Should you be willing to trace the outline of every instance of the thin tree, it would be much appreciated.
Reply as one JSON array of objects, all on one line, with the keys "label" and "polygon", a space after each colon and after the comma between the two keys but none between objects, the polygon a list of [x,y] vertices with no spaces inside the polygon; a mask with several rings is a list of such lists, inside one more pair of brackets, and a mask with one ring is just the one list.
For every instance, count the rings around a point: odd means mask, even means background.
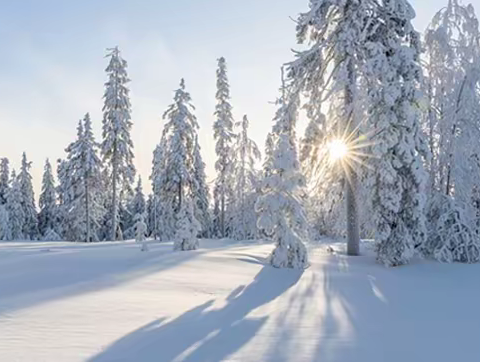
[{"label": "thin tree", "polygon": [[110,60],[106,71],[108,75],[108,80],[105,84],[105,88],[103,114],[103,141],[101,146],[104,162],[108,163],[109,176],[112,185],[111,194],[112,203],[111,216],[111,234],[112,240],[117,240],[119,211],[119,196],[122,191],[131,191],[131,186],[134,181],[135,173],[135,168],[133,164],[133,143],[131,139],[130,132],[132,127],[131,116],[131,108],[129,96],[129,90],[127,87],[129,80],[126,69],[128,64],[121,56],[119,49],[116,47],[108,50],[107,56]]},{"label": "thin tree", "polygon": [[232,181],[233,159],[234,156],[232,150],[233,142],[235,137],[233,131],[234,123],[230,101],[230,92],[227,74],[226,59],[222,57],[218,59],[217,80],[217,90],[216,95],[217,103],[214,114],[216,118],[213,126],[214,132],[214,138],[216,142],[215,150],[217,155],[217,160],[215,164],[215,168],[217,172],[214,189],[214,221],[217,233],[221,238],[226,237],[227,208],[232,200],[232,195],[233,191],[231,185]]},{"label": "thin tree", "polygon": [[234,238],[242,240],[256,237],[256,223],[257,217],[254,209],[254,205],[258,195],[259,187],[259,176],[254,164],[259,161],[261,157],[260,152],[255,142],[249,138],[248,134],[249,120],[245,114],[242,120],[235,125],[240,128],[234,147],[234,153],[238,156],[234,165],[234,193],[235,197],[234,208],[235,210],[232,222],[232,234]]},{"label": "thin tree", "polygon": [[21,201],[24,218],[24,222],[22,230],[23,236],[29,240],[34,240],[39,237],[38,222],[38,216],[36,207],[32,182],[32,177],[30,173],[31,166],[31,162],[28,162],[26,156],[25,151],[22,156],[21,170],[18,176],[22,198]]}]

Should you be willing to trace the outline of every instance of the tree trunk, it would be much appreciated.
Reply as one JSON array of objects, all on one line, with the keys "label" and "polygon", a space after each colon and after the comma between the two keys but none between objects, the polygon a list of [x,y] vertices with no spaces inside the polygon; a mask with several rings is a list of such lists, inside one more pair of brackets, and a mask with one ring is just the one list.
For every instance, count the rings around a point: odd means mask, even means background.
[{"label": "tree trunk", "polygon": [[[346,181],[346,195],[347,229],[347,255],[357,256],[360,252],[360,238],[357,203],[356,195],[358,191],[358,178],[356,172],[351,165],[345,165]],[[352,87],[355,87],[356,81],[356,77],[351,58],[349,58],[347,66],[349,82],[345,88],[345,97],[346,125],[347,132],[345,134],[350,136],[353,132],[357,132],[353,114],[354,106],[354,99]]]},{"label": "tree trunk", "polygon": [[349,167],[347,172],[351,174],[347,177],[346,196],[347,218],[347,236],[348,240],[347,247],[347,254],[349,255],[356,256],[360,254],[359,246],[360,242],[357,202],[356,197],[356,193],[358,189],[358,180],[357,176],[353,170]]}]

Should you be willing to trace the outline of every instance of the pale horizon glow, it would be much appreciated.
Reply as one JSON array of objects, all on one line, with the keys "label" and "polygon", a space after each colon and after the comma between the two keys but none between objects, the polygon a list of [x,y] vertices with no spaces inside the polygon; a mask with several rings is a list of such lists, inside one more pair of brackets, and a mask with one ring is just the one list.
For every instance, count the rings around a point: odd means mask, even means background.
[{"label": "pale horizon glow", "polygon": [[[246,0],[242,1],[208,0],[155,1],[151,0],[101,1],[26,0],[4,2],[0,16],[0,46],[2,50],[0,63],[0,157],[8,157],[12,166],[18,171],[23,150],[31,162],[36,202],[39,195],[45,158],[49,158],[55,170],[57,159],[64,157],[64,148],[75,139],[77,122],[89,111],[97,140],[101,141],[102,100],[107,62],[104,56],[107,48],[118,45],[129,65],[133,128],[132,134],[135,150],[135,166],[142,177],[145,191],[150,192],[149,178],[153,151],[160,138],[163,123],[161,116],[170,103],[181,78],[185,78],[187,89],[191,94],[200,126],[199,139],[209,181],[213,180],[215,156],[212,130],[215,104],[215,72],[218,58],[224,56],[227,61],[234,117],[238,121],[246,113],[250,120],[250,135],[263,151],[265,138],[271,127],[280,80],[280,66],[293,58],[291,49],[296,47],[294,18],[308,7],[308,0]],[[433,15],[448,0],[411,0],[418,14],[414,22],[419,31],[423,31]],[[299,124],[298,134],[303,136],[304,122]],[[473,5],[480,10],[480,0],[473,0]]]}]

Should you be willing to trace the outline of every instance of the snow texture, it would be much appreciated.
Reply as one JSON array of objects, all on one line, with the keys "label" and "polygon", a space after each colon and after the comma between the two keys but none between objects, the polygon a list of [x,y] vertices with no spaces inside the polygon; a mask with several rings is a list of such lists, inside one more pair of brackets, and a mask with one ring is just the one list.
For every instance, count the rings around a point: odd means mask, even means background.
[{"label": "snow texture", "polygon": [[374,255],[365,243],[361,256],[352,258],[344,255],[343,242],[330,244],[333,252],[327,253],[326,246],[312,247],[309,252],[311,265],[307,270],[276,269],[264,263],[273,246],[256,242],[234,244],[230,241],[202,240],[203,249],[186,253],[173,252],[171,243],[150,243],[150,252],[142,253],[134,242],[82,243],[48,242],[0,242],[0,361],[30,362],[34,361],[91,362],[225,361],[346,362],[356,361],[383,362],[430,361],[440,362],[476,361],[480,353],[480,325],[475,317],[480,303],[480,291],[476,288],[480,265],[452,265],[416,260],[408,268],[386,269],[376,265]]}]

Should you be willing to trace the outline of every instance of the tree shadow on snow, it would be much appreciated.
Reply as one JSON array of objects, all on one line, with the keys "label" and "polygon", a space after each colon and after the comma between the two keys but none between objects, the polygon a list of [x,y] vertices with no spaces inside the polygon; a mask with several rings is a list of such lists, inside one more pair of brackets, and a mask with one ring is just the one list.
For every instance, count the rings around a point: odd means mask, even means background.
[{"label": "tree shadow on snow", "polygon": [[173,320],[155,328],[147,328],[143,327],[130,333],[114,343],[103,352],[91,358],[90,362],[136,361],[151,362],[180,360],[181,361],[221,361],[239,349],[255,336],[267,320],[268,316],[247,318],[248,314],[259,307],[272,301],[296,284],[302,275],[302,271],[275,269],[269,266],[264,266],[262,270],[257,274],[253,282],[246,287],[240,286],[234,290],[226,299],[227,304],[219,309],[209,309],[214,301],[209,301],[186,312]]},{"label": "tree shadow on snow", "polygon": [[[480,334],[480,324],[468,317],[468,310],[474,310],[479,301],[464,301],[465,311],[462,318],[462,311],[453,310],[452,299],[448,297],[449,284],[459,283],[453,277],[434,273],[428,263],[417,262],[402,267],[388,268],[374,264],[373,258],[359,257],[330,256],[332,263],[326,264],[323,269],[323,306],[324,310],[314,361],[342,361],[400,362],[412,360],[452,361],[458,358],[458,350],[470,350],[472,358],[480,356],[480,348],[475,340]],[[458,333],[463,330],[469,330],[469,333]],[[461,299],[466,296],[457,296]]]},{"label": "tree shadow on snow", "polygon": [[188,252],[173,252],[171,244],[157,244],[148,252],[141,252],[138,245],[132,244],[126,244],[122,250],[113,250],[118,253],[109,260],[107,253],[98,254],[87,251],[83,253],[72,252],[44,253],[39,252],[33,259],[29,257],[19,259],[12,265],[0,265],[0,315],[36,305],[41,303],[113,287],[140,277],[169,269],[207,252],[209,250],[200,250]]}]

